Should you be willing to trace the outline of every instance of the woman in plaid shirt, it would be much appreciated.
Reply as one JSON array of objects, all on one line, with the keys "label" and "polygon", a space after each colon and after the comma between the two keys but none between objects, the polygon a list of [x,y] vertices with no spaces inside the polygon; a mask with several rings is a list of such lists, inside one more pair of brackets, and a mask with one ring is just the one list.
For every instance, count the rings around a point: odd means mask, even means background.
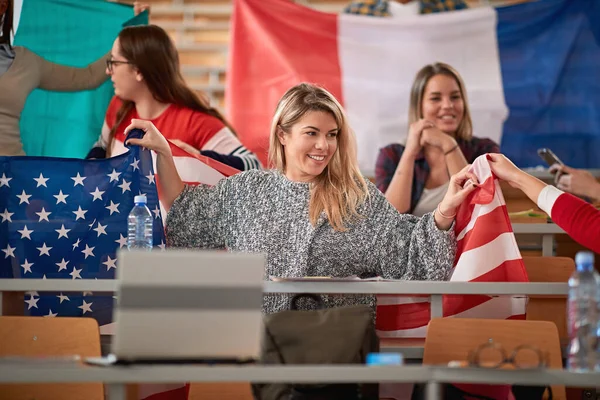
[{"label": "woman in plaid shirt", "polygon": [[434,210],[442,199],[451,176],[459,171],[482,154],[499,152],[499,146],[490,139],[480,139],[472,136],[472,123],[464,83],[457,71],[447,64],[437,63],[423,67],[417,74],[412,86],[409,113],[410,126],[406,145],[391,144],[380,150],[376,166],[376,184],[393,206],[402,213],[410,213],[419,216]]}]

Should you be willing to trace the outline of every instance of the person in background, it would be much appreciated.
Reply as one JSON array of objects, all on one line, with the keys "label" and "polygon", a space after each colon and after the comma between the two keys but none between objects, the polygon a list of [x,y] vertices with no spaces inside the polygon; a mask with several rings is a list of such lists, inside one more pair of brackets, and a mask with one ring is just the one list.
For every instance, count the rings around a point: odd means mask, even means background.
[{"label": "person in background", "polygon": [[[110,53],[103,56],[98,60],[84,68],[69,67],[49,62],[26,48],[19,46],[13,47],[11,43],[11,34],[13,30],[14,4],[13,0],[0,0],[0,70],[0,156],[21,156],[25,154],[21,140],[19,124],[22,111],[28,96],[33,90],[38,88],[54,91],[76,91],[94,89],[101,85],[107,78],[104,72],[106,61],[110,58]],[[136,15],[149,7],[145,4],[136,3],[134,9]]]},{"label": "person in background", "polygon": [[153,25],[128,27],[123,29],[114,43],[110,59],[107,63],[106,72],[112,80],[115,90],[115,95],[108,107],[100,139],[89,153],[87,158],[99,158],[115,156],[125,152],[125,128],[130,124],[132,119],[142,119],[150,121],[172,142],[191,154],[202,154],[218,160],[239,170],[245,170],[262,167],[257,157],[242,145],[231,127],[218,110],[211,107],[206,99],[197,95],[185,82],[181,74],[178,53],[167,33],[160,27]]},{"label": "person in background", "polygon": [[[271,125],[269,157],[273,169],[245,171],[221,180],[216,186],[186,186],[177,173],[169,144],[153,122],[134,118],[124,132],[135,128],[146,131],[142,139],[129,139],[128,143],[154,150],[157,154],[157,170],[163,206],[168,210],[166,224],[167,246],[265,253],[267,258],[265,276],[286,277],[322,276],[344,277],[353,275],[412,280],[444,280],[448,278],[456,252],[456,239],[452,227],[457,209],[477,183],[475,176],[464,169],[453,176],[445,196],[436,211],[419,218],[398,213],[375,187],[359,173],[356,151],[356,143],[342,107],[334,97],[324,89],[310,84],[300,84],[288,90],[280,100]],[[373,296],[336,296],[324,298],[327,305],[374,304]],[[265,297],[264,312],[271,313],[287,309],[289,304],[288,295],[270,295]]]},{"label": "person in background", "polygon": [[594,202],[600,202],[600,183],[589,171],[582,169],[577,169],[566,166],[555,165],[550,169],[555,172],[560,172],[560,176],[556,184],[558,188],[567,192],[589,199]]},{"label": "person in background", "polygon": [[417,15],[465,9],[469,7],[464,0],[352,0],[345,8],[343,13],[381,17]]},{"label": "person in background", "polygon": [[499,146],[491,140],[473,137],[471,117],[464,83],[457,71],[447,64],[437,63],[423,67],[417,74],[411,89],[409,116],[409,128],[406,145],[394,143],[381,149],[377,158],[375,181],[378,188],[399,212],[421,216],[434,210],[444,196],[449,184],[451,176],[457,173],[479,156],[491,152],[499,152]]},{"label": "person in background", "polygon": [[580,244],[595,252],[600,254],[600,211],[584,201],[551,185],[549,185],[519,169],[507,158],[500,154],[487,154],[493,172],[500,179],[506,181],[512,186],[522,191],[528,198],[537,203],[539,207],[551,217],[554,223],[561,227],[570,237]]}]

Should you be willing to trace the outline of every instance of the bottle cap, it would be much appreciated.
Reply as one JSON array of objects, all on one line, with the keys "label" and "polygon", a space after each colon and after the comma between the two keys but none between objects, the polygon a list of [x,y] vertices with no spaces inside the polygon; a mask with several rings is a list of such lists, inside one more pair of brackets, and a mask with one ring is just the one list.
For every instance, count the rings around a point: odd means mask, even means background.
[{"label": "bottle cap", "polygon": [[575,261],[578,270],[589,270],[593,269],[594,263],[594,255],[592,252],[586,251],[581,251],[576,254]]},{"label": "bottle cap", "polygon": [[146,204],[147,202],[147,200],[145,195],[138,195],[134,197],[134,203],[142,203]]},{"label": "bottle cap", "polygon": [[370,366],[393,365],[402,365],[404,361],[402,353],[368,353],[366,359],[366,364]]}]

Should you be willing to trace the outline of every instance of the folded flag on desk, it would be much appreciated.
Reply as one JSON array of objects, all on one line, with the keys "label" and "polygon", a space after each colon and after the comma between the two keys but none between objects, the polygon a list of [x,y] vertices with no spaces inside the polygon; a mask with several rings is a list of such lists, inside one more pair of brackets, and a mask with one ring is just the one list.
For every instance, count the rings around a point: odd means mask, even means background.
[{"label": "folded flag on desk", "polygon": [[[131,151],[120,156],[103,160],[87,160],[43,157],[0,157],[0,278],[70,279],[113,279],[117,268],[116,251],[126,246],[127,234],[127,217],[133,205],[134,196],[142,193],[147,196],[148,206],[154,215],[153,242],[155,247],[164,248],[165,241],[151,153],[134,146]],[[72,293],[40,294],[33,292],[25,296],[25,310],[27,315],[62,316],[83,316],[95,318],[100,325],[111,323],[113,296],[95,296],[90,293]]]},{"label": "folded flag on desk", "polygon": [[[477,176],[480,186],[470,194],[458,211],[455,224],[455,231],[458,243],[455,263],[450,281],[485,282],[529,282],[527,275],[514,235],[499,182],[493,175],[485,155],[477,157],[470,170]],[[411,298],[392,296],[378,296],[377,327],[381,337],[424,337],[430,317],[430,306],[428,298]],[[522,297],[517,298],[505,297],[448,295],[443,298],[444,316],[453,316],[465,318],[496,318],[501,319],[522,318],[525,313],[526,299]]]}]

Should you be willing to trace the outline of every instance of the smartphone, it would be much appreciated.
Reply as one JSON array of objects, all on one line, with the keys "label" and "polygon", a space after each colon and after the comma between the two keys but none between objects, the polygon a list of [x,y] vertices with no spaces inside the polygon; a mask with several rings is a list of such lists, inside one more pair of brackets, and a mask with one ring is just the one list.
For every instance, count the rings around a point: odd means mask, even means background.
[{"label": "smartphone", "polygon": [[[538,154],[548,165],[550,167],[556,164],[563,166],[564,164],[550,149],[546,148],[542,148],[538,150]],[[564,173],[560,171],[550,170],[554,175],[554,185],[558,185],[559,180]]]},{"label": "smartphone", "polygon": [[542,148],[537,151],[539,156],[547,163],[549,167],[555,164],[561,165],[565,165],[564,164],[550,149],[546,148]]}]

